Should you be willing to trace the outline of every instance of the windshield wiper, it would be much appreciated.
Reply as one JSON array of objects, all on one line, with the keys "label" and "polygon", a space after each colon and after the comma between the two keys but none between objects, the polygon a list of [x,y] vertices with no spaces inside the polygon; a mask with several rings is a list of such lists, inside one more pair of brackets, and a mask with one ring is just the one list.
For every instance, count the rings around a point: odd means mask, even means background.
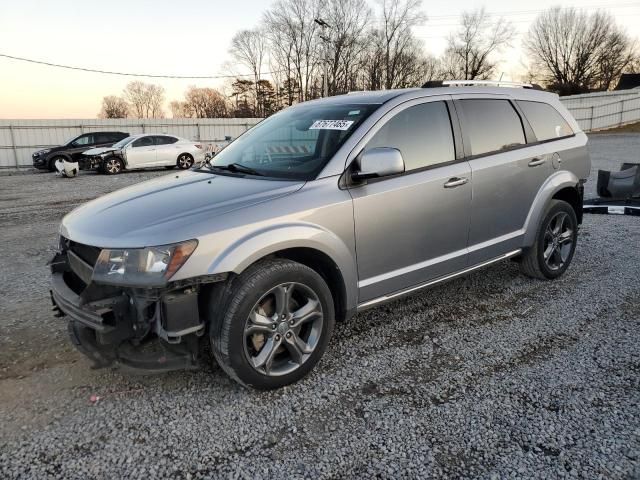
[{"label": "windshield wiper", "polygon": [[244,173],[257,176],[263,176],[265,175],[252,168],[238,163],[232,163],[227,165],[209,165],[209,169],[218,169],[225,170],[233,172]]}]

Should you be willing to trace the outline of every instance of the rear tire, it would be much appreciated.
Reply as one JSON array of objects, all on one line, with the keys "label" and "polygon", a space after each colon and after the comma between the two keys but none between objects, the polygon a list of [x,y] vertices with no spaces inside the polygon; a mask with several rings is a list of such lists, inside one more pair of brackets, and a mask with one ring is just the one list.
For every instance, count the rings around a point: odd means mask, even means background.
[{"label": "rear tire", "polygon": [[307,266],[286,259],[270,259],[255,264],[230,281],[218,295],[212,295],[209,308],[211,345],[214,356],[221,367],[231,378],[243,385],[265,390],[278,388],[302,379],[319,361],[327,346],[335,323],[333,300],[328,286],[319,274]]},{"label": "rear tire", "polygon": [[180,169],[184,170],[188,169],[192,167],[194,163],[194,159],[191,155],[187,153],[184,153],[179,155],[177,159],[176,164]]},{"label": "rear tire", "polygon": [[570,264],[574,255],[577,241],[578,224],[575,212],[569,203],[561,200],[553,199],[549,205],[539,226],[534,245],[524,252],[520,260],[520,270],[529,277],[545,280],[558,278],[566,271]]}]

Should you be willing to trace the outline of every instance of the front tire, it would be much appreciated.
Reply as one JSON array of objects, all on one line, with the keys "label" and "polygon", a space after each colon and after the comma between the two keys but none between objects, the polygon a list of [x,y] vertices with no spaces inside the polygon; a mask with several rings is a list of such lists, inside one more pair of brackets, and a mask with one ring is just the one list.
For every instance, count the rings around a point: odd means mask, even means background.
[{"label": "front tire", "polygon": [[110,175],[114,175],[120,173],[124,167],[122,162],[119,158],[111,157],[103,161],[102,170],[105,174]]},{"label": "front tire", "polygon": [[184,170],[188,169],[192,167],[194,163],[194,159],[190,154],[184,153],[180,155],[179,155],[177,159],[176,165],[181,169]]},{"label": "front tire", "polygon": [[48,171],[51,172],[55,172],[56,170],[55,163],[59,160],[63,161],[67,159],[66,158],[62,156],[55,156],[48,161]]},{"label": "front tire", "polygon": [[212,350],[218,363],[229,376],[241,384],[264,390],[278,388],[302,379],[318,363],[328,344],[335,322],[334,303],[328,286],[319,274],[307,266],[286,259],[272,259],[260,262],[250,267],[226,286],[221,298],[212,298],[210,309],[211,325],[210,331]]},{"label": "front tire", "polygon": [[537,232],[535,244],[524,252],[520,262],[521,271],[527,276],[544,280],[558,278],[566,271],[572,260],[576,248],[578,227],[576,214],[570,204],[564,201],[553,199],[549,205]]}]

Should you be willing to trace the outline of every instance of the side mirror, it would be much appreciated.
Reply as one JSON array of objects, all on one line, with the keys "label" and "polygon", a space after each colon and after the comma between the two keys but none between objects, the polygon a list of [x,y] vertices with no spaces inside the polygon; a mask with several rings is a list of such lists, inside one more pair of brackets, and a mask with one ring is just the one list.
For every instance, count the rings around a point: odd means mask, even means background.
[{"label": "side mirror", "polygon": [[356,161],[358,167],[357,171],[352,172],[351,179],[357,182],[368,179],[388,176],[403,173],[405,170],[405,165],[401,153],[398,149],[385,147],[379,147],[364,151]]}]

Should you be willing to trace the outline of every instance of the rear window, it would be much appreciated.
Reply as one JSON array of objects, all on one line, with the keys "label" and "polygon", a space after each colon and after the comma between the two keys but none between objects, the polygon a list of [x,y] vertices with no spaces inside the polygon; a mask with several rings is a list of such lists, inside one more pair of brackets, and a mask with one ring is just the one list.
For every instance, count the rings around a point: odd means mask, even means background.
[{"label": "rear window", "polygon": [[554,107],[545,103],[529,101],[517,101],[519,106],[532,127],[537,140],[542,141],[569,136],[574,133],[570,126]]},{"label": "rear window", "polygon": [[471,155],[478,155],[505,150],[526,144],[524,132],[521,120],[517,112],[508,100],[478,99],[461,99],[465,123],[464,126],[471,145]]}]

